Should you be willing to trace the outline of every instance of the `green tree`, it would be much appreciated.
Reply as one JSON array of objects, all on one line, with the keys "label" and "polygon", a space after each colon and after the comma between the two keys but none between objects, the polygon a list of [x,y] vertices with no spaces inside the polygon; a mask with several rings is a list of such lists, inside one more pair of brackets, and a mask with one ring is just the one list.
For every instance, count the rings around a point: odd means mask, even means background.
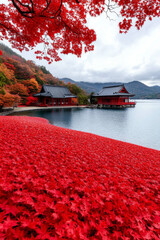
[{"label": "green tree", "polygon": [[6,93],[4,89],[2,89],[4,88],[0,89],[0,93],[1,95],[5,95]]},{"label": "green tree", "polygon": [[0,86],[1,88],[8,84],[9,86],[10,82],[8,78],[7,78],[3,72],[0,72]]},{"label": "green tree", "polygon": [[83,105],[88,105],[88,99],[87,95],[82,94],[78,94],[78,104]]},{"label": "green tree", "polygon": [[89,97],[90,99],[90,103],[93,104],[97,104],[98,101],[96,97],[92,96],[94,95],[94,91],[93,93],[92,91]]},{"label": "green tree", "polygon": [[74,94],[76,95],[81,94],[83,94],[83,90],[75,84],[70,84],[69,87],[70,91]]},{"label": "green tree", "polygon": [[35,78],[38,83],[38,84],[43,85],[44,83],[44,82],[36,73]]},{"label": "green tree", "polygon": [[40,68],[44,74],[51,74],[46,68],[45,66],[40,66]]}]

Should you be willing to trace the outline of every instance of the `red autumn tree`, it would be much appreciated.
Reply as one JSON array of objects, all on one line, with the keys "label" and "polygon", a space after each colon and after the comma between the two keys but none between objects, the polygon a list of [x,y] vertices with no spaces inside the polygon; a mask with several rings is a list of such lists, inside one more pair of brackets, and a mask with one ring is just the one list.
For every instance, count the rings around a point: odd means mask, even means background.
[{"label": "red autumn tree", "polygon": [[4,62],[4,63],[8,69],[10,69],[14,71],[15,71],[15,69],[14,65],[11,64],[7,62]]},{"label": "red autumn tree", "polygon": [[29,106],[33,106],[37,104],[38,102],[38,98],[31,96],[30,95],[27,99],[26,105]]},{"label": "red autumn tree", "polygon": [[[88,51],[93,50],[93,42],[97,39],[94,30],[88,28],[86,24],[88,14],[92,16],[100,15],[106,9],[112,11],[114,7],[109,0],[105,4],[105,0],[49,0],[8,0],[8,4],[0,4],[0,24],[1,40],[5,39],[9,40],[12,46],[22,51],[23,49],[27,50],[34,47],[40,43],[44,43],[45,47],[44,51],[37,51],[38,57],[40,59],[44,58],[50,62],[54,59],[60,61],[59,52],[66,54],[71,53],[81,57],[82,50]],[[147,18],[152,19],[152,17],[160,17],[160,7],[159,0],[152,0],[148,1],[144,0],[112,0],[112,3],[115,3],[117,7],[120,7],[120,12],[123,19],[121,23],[119,24],[121,32],[127,32],[132,25],[132,18],[135,22],[135,26],[139,29],[144,23]]]}]

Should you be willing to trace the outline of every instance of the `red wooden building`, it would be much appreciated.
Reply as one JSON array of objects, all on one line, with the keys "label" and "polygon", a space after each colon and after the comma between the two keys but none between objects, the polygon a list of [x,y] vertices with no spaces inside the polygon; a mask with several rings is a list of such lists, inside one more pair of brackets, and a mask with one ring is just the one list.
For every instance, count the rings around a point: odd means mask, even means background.
[{"label": "red wooden building", "polygon": [[99,107],[108,108],[118,108],[133,107],[135,106],[135,102],[130,100],[129,98],[134,96],[134,94],[129,93],[126,89],[124,85],[114,85],[116,86],[111,86],[103,87],[103,88],[99,93],[95,94],[91,97],[96,98],[97,98],[97,103]]},{"label": "red wooden building", "polygon": [[38,105],[41,106],[68,106],[77,105],[77,96],[73,95],[69,90],[67,87],[58,86],[48,85],[43,85],[40,93],[34,95],[34,97],[37,97],[38,99]]}]

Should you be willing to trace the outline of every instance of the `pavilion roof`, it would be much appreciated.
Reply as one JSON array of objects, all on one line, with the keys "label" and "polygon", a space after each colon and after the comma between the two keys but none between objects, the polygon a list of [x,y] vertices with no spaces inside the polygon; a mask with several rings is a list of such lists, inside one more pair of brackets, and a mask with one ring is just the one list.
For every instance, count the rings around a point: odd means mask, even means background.
[{"label": "pavilion roof", "polygon": [[[125,84],[120,84],[122,85],[118,85],[103,87],[101,91],[96,94],[92,95],[96,97],[103,96],[130,96],[130,97],[135,95],[133,94],[132,94],[127,91],[124,85]],[[122,88],[123,89],[125,88],[126,92],[125,94],[125,92],[121,92]]]},{"label": "pavilion roof", "polygon": [[33,95],[36,97],[42,96],[43,97],[59,98],[66,98],[77,97],[71,93],[67,87],[60,86],[48,85],[43,85],[40,93]]}]

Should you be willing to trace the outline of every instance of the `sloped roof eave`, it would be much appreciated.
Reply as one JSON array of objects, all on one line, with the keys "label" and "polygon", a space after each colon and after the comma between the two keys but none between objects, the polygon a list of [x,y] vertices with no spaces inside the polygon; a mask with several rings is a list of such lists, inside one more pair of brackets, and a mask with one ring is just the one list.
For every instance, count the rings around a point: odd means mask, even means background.
[{"label": "sloped roof eave", "polygon": [[71,96],[64,96],[64,98],[77,98],[77,96],[73,95],[69,95]]},{"label": "sloped roof eave", "polygon": [[[100,91],[100,92],[97,93],[92,96],[95,97],[93,96],[98,97],[109,97],[118,96],[116,97],[121,96],[126,96],[131,97],[135,95],[133,94],[128,92],[124,85],[125,84],[120,84],[122,85],[115,85],[103,87]],[[122,91],[123,88],[127,91],[125,92]]]},{"label": "sloped roof eave", "polygon": [[96,94],[91,96],[96,97],[115,97],[126,96],[130,96],[131,97],[135,96],[135,94],[125,93],[127,94],[123,93],[118,93],[118,94],[104,95],[100,95]]},{"label": "sloped roof eave", "polygon": [[43,85],[40,93],[36,94],[35,94],[32,96],[39,97],[48,97],[56,99],[69,98],[77,98],[77,96],[73,95],[69,90],[67,87],[61,86],[47,85]]},{"label": "sloped roof eave", "polygon": [[49,93],[38,93],[33,95],[35,97],[43,96],[41,97],[51,97],[51,94]]},{"label": "sloped roof eave", "polygon": [[59,97],[55,97],[49,94],[45,93],[40,93],[32,95],[35,97],[47,97],[59,99],[58,98],[60,99],[63,98],[77,98],[77,96],[73,95],[63,96]]}]

